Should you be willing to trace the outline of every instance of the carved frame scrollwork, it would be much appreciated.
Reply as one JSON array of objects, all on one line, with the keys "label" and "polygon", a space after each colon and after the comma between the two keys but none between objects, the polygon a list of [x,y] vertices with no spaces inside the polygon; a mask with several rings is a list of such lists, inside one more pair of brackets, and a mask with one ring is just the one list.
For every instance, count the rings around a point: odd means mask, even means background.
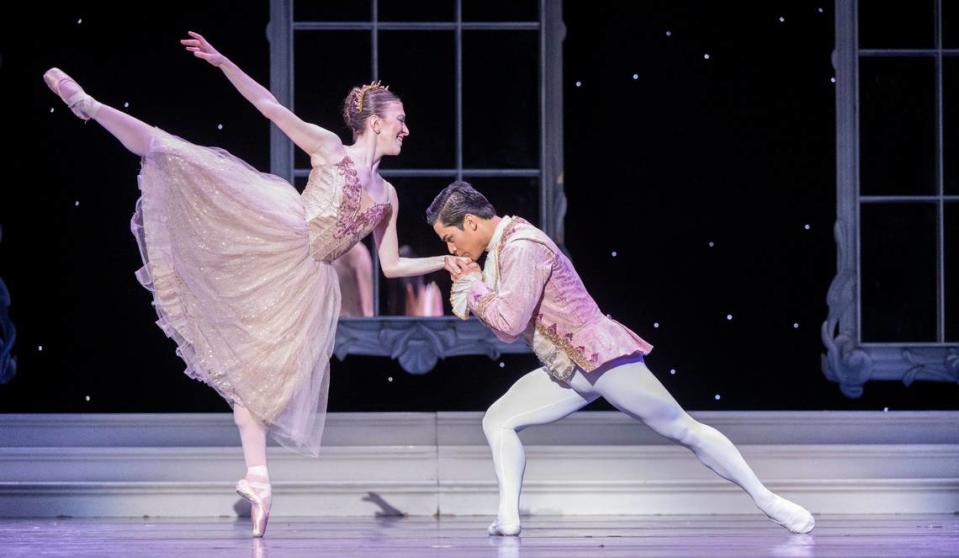
[{"label": "carved frame scrollwork", "polygon": [[858,5],[857,0],[836,0],[836,47],[833,58],[837,81],[837,217],[834,233],[838,253],[837,272],[827,293],[828,315],[821,328],[821,337],[827,352],[822,357],[822,370],[827,378],[839,384],[842,393],[851,398],[861,397],[867,381],[896,380],[908,385],[917,380],[959,382],[959,344],[940,343],[864,343],[861,338],[860,319],[860,290],[859,245],[860,209],[859,144]]}]

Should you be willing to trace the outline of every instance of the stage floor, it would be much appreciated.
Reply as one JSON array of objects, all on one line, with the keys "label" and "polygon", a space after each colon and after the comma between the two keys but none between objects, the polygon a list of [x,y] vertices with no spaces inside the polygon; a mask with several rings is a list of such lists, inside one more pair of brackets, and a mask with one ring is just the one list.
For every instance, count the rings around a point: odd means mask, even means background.
[{"label": "stage floor", "polygon": [[953,557],[959,555],[959,515],[912,515],[904,516],[817,516],[818,526],[812,535],[791,535],[773,523],[754,516],[568,517],[527,517],[521,538],[497,538],[485,536],[488,518],[334,518],[274,519],[264,540],[253,540],[248,537],[248,520],[225,519],[33,519],[0,520],[0,555],[7,557],[61,556],[66,557],[234,557],[275,558],[311,556],[387,558],[402,557],[489,557],[505,558],[626,557],[861,557]]}]

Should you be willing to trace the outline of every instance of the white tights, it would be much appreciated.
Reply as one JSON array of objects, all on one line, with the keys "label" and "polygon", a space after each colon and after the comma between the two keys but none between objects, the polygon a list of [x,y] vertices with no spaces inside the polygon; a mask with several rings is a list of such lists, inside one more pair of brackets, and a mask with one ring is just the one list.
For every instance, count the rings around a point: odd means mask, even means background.
[{"label": "white tights", "polygon": [[267,426],[253,415],[239,402],[234,402],[234,421],[239,430],[246,468],[261,467],[266,467],[266,442]]},{"label": "white tights", "polygon": [[[807,519],[763,485],[728,438],[712,427],[699,423],[686,413],[640,359],[623,360],[621,364],[587,374],[577,371],[567,383],[556,381],[541,367],[520,378],[505,394],[490,407],[483,419],[483,428],[490,445],[499,486],[498,522],[504,525],[519,525],[518,509],[525,464],[525,453],[517,432],[529,426],[554,422],[580,409],[601,396],[622,412],[645,423],[656,432],[681,444],[691,450],[706,467],[743,488],[760,508],[778,522],[797,522]],[[782,516],[787,512],[796,518]]]}]

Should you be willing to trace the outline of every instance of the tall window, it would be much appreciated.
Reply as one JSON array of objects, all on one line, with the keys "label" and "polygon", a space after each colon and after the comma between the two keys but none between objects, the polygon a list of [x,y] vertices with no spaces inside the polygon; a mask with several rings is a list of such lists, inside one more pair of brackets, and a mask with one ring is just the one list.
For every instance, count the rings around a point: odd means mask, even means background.
[{"label": "tall window", "polygon": [[840,253],[839,272],[830,293],[830,318],[823,331],[828,351],[826,374],[840,383],[846,395],[859,396],[864,382],[873,379],[900,379],[908,383],[916,379],[959,380],[959,3],[955,0],[920,0],[902,4],[837,0],[837,84],[838,208],[837,239]]},{"label": "tall window", "polygon": [[[306,120],[339,132],[345,143],[352,142],[338,112],[351,86],[380,79],[402,98],[411,132],[400,156],[383,159],[380,173],[396,187],[399,199],[398,236],[405,255],[424,256],[445,253],[445,247],[426,224],[423,212],[438,192],[453,180],[467,180],[488,196],[500,214],[521,215],[561,242],[564,199],[561,187],[562,165],[561,2],[557,0],[436,0],[408,2],[397,0],[355,0],[347,2],[271,0],[271,88],[278,98]],[[407,282],[382,278],[371,237],[364,241],[372,257],[373,310],[376,317],[410,316]],[[294,151],[291,142],[274,128],[271,138],[272,171],[302,188],[311,170],[307,155]],[[339,329],[367,336],[378,332],[346,320]],[[440,293],[448,292],[449,278],[444,273],[426,277],[426,283],[436,282]],[[440,319],[452,320],[445,294],[438,299]],[[469,348],[458,347],[454,354],[469,354]],[[382,354],[395,354],[396,350],[384,346]],[[337,339],[349,345],[352,338]],[[489,355],[488,347],[477,351]]]}]

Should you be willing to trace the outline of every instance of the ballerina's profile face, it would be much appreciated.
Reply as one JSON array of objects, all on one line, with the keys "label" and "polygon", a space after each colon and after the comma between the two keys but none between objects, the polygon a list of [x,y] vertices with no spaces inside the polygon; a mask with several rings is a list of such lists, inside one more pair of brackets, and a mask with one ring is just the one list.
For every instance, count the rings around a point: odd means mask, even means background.
[{"label": "ballerina's profile face", "polygon": [[484,235],[483,229],[478,226],[478,217],[471,214],[466,214],[462,228],[455,226],[446,226],[438,219],[433,226],[434,230],[441,240],[445,243],[450,254],[460,257],[466,257],[476,262],[487,248],[490,239]]},{"label": "ballerina's profile face", "polygon": [[406,122],[406,116],[401,102],[391,102],[386,105],[382,115],[370,119],[370,126],[377,135],[377,144],[380,152],[384,155],[398,155],[401,151],[404,139],[411,134]]}]

